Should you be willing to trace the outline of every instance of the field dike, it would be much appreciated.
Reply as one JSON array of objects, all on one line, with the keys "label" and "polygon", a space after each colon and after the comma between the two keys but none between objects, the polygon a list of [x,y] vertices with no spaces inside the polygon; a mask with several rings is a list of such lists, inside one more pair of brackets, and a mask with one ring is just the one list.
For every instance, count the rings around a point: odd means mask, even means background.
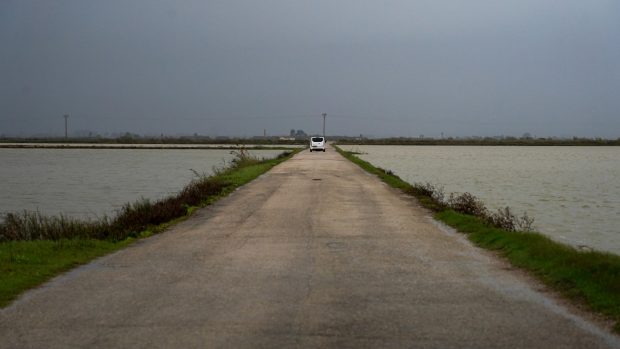
[{"label": "field dike", "polygon": [[507,260],[513,265],[526,271],[576,305],[602,315],[614,323],[614,331],[620,334],[620,256],[597,251],[583,251],[555,241],[539,233],[530,231],[533,219],[527,216],[517,217],[508,208],[494,212],[489,212],[480,201],[468,193],[458,196],[445,197],[442,191],[428,184],[409,184],[390,171],[379,168],[359,158],[353,153],[335,147],[339,153],[368,172],[375,175],[387,184],[417,198],[420,204],[433,212],[436,219],[467,235],[468,239],[478,246],[495,252]]},{"label": "field dike", "polygon": [[228,167],[218,170],[211,176],[196,173],[196,179],[191,182],[177,194],[154,202],[144,199],[131,204],[126,204],[114,218],[105,217],[96,221],[88,221],[70,218],[65,216],[45,216],[37,212],[26,212],[8,214],[0,225],[0,307],[4,307],[26,290],[37,286],[61,273],[99,257],[127,246],[138,239],[142,239],[165,230],[172,225],[188,218],[198,208],[206,206],[226,196],[234,190],[256,178],[278,164],[291,157],[301,149],[284,152],[274,159],[260,160],[249,155],[245,148],[233,150],[235,156]]}]

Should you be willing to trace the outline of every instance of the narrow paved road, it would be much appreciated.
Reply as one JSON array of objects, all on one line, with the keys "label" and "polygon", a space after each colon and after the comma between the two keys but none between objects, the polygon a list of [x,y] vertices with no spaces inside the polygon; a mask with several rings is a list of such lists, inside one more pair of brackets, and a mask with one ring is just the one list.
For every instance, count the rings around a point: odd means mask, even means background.
[{"label": "narrow paved road", "polygon": [[218,203],[203,210],[171,230],[70,272],[31,292],[0,312],[0,347],[5,348],[154,348],[256,348],[306,347],[311,348],[405,348],[591,348],[620,346],[617,338],[565,309],[487,253],[477,250],[460,235],[439,227],[413,200],[394,191],[329,149],[326,153],[303,152]]}]

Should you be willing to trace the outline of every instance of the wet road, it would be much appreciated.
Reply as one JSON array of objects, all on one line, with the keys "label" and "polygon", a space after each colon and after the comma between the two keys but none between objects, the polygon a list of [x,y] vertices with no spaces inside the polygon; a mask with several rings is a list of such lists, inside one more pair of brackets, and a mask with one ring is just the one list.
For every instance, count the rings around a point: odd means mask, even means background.
[{"label": "wet road", "polygon": [[107,348],[114,347],[281,348],[285,347],[382,348],[580,348],[619,347],[618,338],[569,311],[491,255],[472,246],[461,236],[437,225],[415,201],[390,188],[329,149],[325,154],[305,151],[227,197],[167,231],[59,277],[31,292],[0,312],[0,348]]}]

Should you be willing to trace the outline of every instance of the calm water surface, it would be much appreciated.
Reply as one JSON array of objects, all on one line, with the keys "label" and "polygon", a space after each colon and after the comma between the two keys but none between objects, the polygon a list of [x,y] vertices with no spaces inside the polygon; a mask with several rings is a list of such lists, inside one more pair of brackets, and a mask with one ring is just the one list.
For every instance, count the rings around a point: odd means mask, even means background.
[{"label": "calm water surface", "polygon": [[490,209],[508,206],[520,214],[525,211],[535,218],[535,228],[557,240],[574,245],[585,245],[601,250],[620,253],[620,147],[534,147],[450,146],[342,146],[348,150],[355,150],[367,153],[359,156],[377,166],[392,170],[410,183],[428,182],[444,187],[446,192],[470,192],[483,200]]},{"label": "calm water surface", "polygon": [[[190,168],[200,173],[211,174],[214,167],[222,167],[233,158],[229,150],[181,150],[167,149],[163,150],[135,149],[0,149],[0,214],[25,210],[37,210],[46,214],[57,214],[62,213],[73,217],[86,218],[96,218],[105,215],[113,215],[126,203],[135,201],[141,198],[156,199],[178,192],[195,177]],[[256,150],[249,153],[261,157],[276,157],[282,150]]]}]

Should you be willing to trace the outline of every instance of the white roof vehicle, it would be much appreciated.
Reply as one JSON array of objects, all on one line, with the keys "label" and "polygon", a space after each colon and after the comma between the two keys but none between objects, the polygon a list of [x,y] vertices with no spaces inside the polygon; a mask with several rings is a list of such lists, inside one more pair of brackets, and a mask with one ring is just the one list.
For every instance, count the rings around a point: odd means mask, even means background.
[{"label": "white roof vehicle", "polygon": [[325,144],[326,142],[324,137],[316,136],[315,137],[311,137],[310,142],[310,151],[321,151],[325,152]]}]

